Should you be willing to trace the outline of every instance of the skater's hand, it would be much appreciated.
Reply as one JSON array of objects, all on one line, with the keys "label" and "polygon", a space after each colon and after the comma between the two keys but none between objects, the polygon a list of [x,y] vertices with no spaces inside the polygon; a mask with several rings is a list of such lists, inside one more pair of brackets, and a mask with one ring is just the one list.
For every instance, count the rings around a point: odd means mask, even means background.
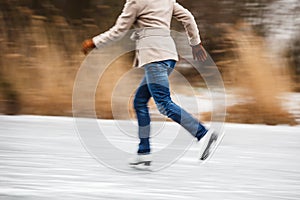
[{"label": "skater's hand", "polygon": [[87,54],[87,53],[93,49],[94,47],[95,49],[95,44],[94,44],[92,39],[89,39],[85,40],[82,44],[82,51],[86,56]]},{"label": "skater's hand", "polygon": [[200,42],[198,45],[192,46],[192,51],[194,60],[202,61],[203,62],[207,59],[207,55],[206,51]]}]

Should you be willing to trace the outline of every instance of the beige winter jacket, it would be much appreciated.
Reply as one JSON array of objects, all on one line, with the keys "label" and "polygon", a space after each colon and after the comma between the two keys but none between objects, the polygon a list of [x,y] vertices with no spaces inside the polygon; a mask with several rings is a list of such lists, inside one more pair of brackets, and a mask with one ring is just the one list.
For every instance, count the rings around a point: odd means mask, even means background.
[{"label": "beige winter jacket", "polygon": [[190,12],[179,4],[174,0],[126,0],[122,13],[118,18],[115,25],[109,30],[93,38],[93,41],[97,48],[99,48],[111,41],[118,39],[126,34],[129,29],[133,26],[138,29],[132,37],[136,42],[136,55],[135,66],[140,67],[148,63],[170,59],[178,61],[178,56],[175,44],[170,34],[170,26],[172,17],[174,17],[184,25],[189,41],[190,45],[196,45],[201,42],[198,28],[193,16]]}]

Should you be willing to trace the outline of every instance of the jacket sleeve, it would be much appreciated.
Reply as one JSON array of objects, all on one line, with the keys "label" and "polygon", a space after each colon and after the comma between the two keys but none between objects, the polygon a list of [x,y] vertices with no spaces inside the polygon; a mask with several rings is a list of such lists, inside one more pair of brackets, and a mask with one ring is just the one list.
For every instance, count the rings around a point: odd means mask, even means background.
[{"label": "jacket sleeve", "polygon": [[131,27],[135,21],[137,16],[137,5],[135,0],[126,0],[126,2],[123,9],[121,14],[118,18],[114,26],[107,31],[97,36],[96,36],[92,39],[96,47],[99,48],[111,41],[115,41],[124,36]]},{"label": "jacket sleeve", "polygon": [[191,12],[186,9],[178,3],[174,1],[173,11],[173,15],[176,19],[182,23],[186,31],[187,35],[189,39],[189,43],[193,46],[198,44],[202,42],[201,41],[199,31],[195,20],[194,17],[191,13]]}]

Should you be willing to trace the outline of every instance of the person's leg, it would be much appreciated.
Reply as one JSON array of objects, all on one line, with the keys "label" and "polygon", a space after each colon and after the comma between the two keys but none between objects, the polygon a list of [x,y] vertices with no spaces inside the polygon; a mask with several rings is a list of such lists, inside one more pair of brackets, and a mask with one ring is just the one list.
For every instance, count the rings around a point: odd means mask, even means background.
[{"label": "person's leg", "polygon": [[149,91],[155,102],[159,111],[163,114],[170,118],[181,125],[195,137],[199,140],[207,133],[207,129],[196,119],[183,109],[172,101],[170,96],[168,75],[170,74],[175,66],[176,62],[174,61],[163,61],[159,62],[152,63],[145,65],[146,78]]},{"label": "person's leg", "polygon": [[150,134],[150,119],[149,110],[147,104],[151,96],[150,92],[149,92],[146,80],[146,77],[144,77],[137,90],[135,95],[134,102],[134,107],[136,114],[138,122],[138,133],[140,140],[138,151],[137,153],[140,154],[149,154],[150,152],[150,140],[149,142]]},{"label": "person's leg", "polygon": [[[147,107],[148,102],[151,97],[151,95],[149,91],[146,79],[146,75],[142,80],[136,92],[134,99],[134,107],[136,114],[138,122],[138,133],[140,141],[138,150],[137,154],[146,154],[150,153],[151,149],[150,148],[150,120],[151,122],[148,106]],[[170,74],[172,70],[170,67],[168,70],[168,74]]]}]

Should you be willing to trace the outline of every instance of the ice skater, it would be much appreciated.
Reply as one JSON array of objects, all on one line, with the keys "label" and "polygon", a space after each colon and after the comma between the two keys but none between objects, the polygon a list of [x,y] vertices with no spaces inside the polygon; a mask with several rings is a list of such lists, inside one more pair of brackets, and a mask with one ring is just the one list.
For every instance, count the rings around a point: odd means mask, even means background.
[{"label": "ice skater", "polygon": [[199,31],[193,16],[190,12],[174,0],[127,0],[122,11],[115,24],[111,29],[91,39],[85,40],[82,45],[82,50],[85,54],[94,48],[100,48],[104,45],[125,35],[132,25],[137,29],[132,36],[132,39],[136,40],[136,56],[134,64],[137,67],[143,67],[145,71],[145,75],[140,84],[136,92],[134,100],[134,107],[139,126],[138,133],[140,141],[138,146],[137,155],[129,161],[129,165],[140,165],[138,164],[150,165],[152,159],[150,141],[150,121],[151,121],[147,104],[150,98],[153,98],[160,113],[172,119],[183,127],[194,137],[199,141],[203,138],[207,141],[203,153],[199,158],[203,160],[207,158],[213,145],[216,141],[218,136],[213,130],[205,128],[201,123],[190,114],[174,103],[170,97],[169,82],[168,77],[174,68],[178,58],[175,44],[170,34],[170,26],[172,17],[174,17],[183,24],[188,37],[194,59],[204,62],[207,58],[207,54],[201,42]]}]

